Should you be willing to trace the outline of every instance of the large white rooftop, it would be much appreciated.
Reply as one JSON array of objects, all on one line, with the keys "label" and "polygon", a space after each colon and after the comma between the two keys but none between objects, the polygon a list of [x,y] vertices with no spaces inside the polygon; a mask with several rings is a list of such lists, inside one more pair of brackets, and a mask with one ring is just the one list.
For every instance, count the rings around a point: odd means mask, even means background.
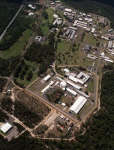
[{"label": "large white rooftop", "polygon": [[70,12],[71,14],[72,10],[73,9],[66,8],[65,9],[66,12]]},{"label": "large white rooftop", "polygon": [[72,111],[76,113],[77,115],[78,113],[82,108],[86,102],[87,100],[85,97],[81,96],[79,96],[76,100],[74,104],[70,107],[70,111]]}]

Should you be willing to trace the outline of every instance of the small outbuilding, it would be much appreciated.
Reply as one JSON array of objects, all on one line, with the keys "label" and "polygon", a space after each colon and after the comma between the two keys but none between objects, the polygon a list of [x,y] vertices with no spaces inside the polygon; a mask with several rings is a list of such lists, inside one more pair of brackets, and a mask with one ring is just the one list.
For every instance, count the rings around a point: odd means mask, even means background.
[{"label": "small outbuilding", "polygon": [[3,124],[0,126],[0,131],[2,131],[5,135],[13,126],[8,122]]}]

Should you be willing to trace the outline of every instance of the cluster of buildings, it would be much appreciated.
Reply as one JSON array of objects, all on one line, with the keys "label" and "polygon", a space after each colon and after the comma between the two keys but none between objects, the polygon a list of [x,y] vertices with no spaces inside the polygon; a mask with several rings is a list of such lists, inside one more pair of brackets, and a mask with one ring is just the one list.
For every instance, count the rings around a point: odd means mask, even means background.
[{"label": "cluster of buildings", "polygon": [[[107,56],[106,56],[104,52],[103,51],[100,55],[100,59],[102,59],[107,62],[112,63],[114,62],[112,59]],[[92,54],[88,54],[87,57],[90,59],[94,60],[98,59],[98,57]],[[111,50],[111,54],[114,54],[113,52],[114,52],[113,50],[112,52]]]},{"label": "cluster of buildings", "polygon": [[[99,35],[100,33],[97,32],[97,27],[99,24],[103,24],[104,26],[107,25],[108,21],[108,19],[104,17],[95,15],[89,13],[89,14],[78,11],[74,9],[68,8],[65,7],[61,1],[52,1],[51,0],[50,5],[54,10],[59,10],[61,11],[68,22],[69,26],[74,27],[81,28],[87,31],[92,33],[95,36]],[[101,35],[101,39],[102,38],[106,40],[108,40],[114,38],[111,33],[109,33],[105,35]],[[60,20],[56,18],[56,20],[54,24],[56,24],[58,22],[60,24],[59,22]],[[73,31],[72,31],[73,33],[75,32]],[[69,31],[68,31],[67,32],[71,32]],[[69,33],[65,33],[67,34]]]},{"label": "cluster of buildings", "polygon": [[33,4],[28,4],[28,8],[31,10],[28,12],[28,16],[33,16],[34,14],[34,12],[32,11],[36,10],[36,6],[31,5]]},{"label": "cluster of buildings", "polygon": [[64,131],[65,127],[67,129],[67,133],[72,130],[72,129],[74,125],[72,122],[73,121],[71,121],[63,115],[59,115],[61,116],[58,116],[55,120],[57,128],[58,128],[62,131]]},{"label": "cluster of buildings", "polygon": [[76,15],[76,11],[72,11],[72,9],[66,8],[64,10],[64,16],[71,22],[75,21],[74,20]]},{"label": "cluster of buildings", "polygon": [[[75,98],[75,102],[74,103],[69,109],[70,112],[73,112],[77,114],[82,108],[86,102],[89,97],[89,95],[87,95],[84,91],[83,93],[83,88],[86,88],[87,86],[87,82],[90,78],[90,76],[86,73],[82,72],[76,73],[71,72],[69,69],[66,68],[62,71],[64,71],[66,76],[63,80],[61,77],[55,76],[51,80],[52,76],[50,74],[44,77],[41,81],[43,83],[45,83],[49,81],[49,83],[45,88],[41,90],[41,93],[44,95],[48,90],[58,87],[62,89],[65,93],[67,95],[69,95]],[[61,103],[62,106],[66,106],[66,104]]]},{"label": "cluster of buildings", "polygon": [[84,22],[79,20],[75,20],[74,24],[72,25],[75,26],[76,26],[84,29],[88,31],[90,31],[90,27],[89,29],[88,26],[87,22]]},{"label": "cluster of buildings", "polygon": [[[93,24],[93,19],[91,15],[88,15],[85,13],[74,11],[72,9],[66,8],[64,10],[64,16],[66,16],[67,17],[69,21],[73,22],[73,26],[76,27],[82,28],[88,31],[92,31],[90,32],[95,33],[95,28]],[[92,27],[89,26],[92,25]]]},{"label": "cluster of buildings", "polygon": [[[58,18],[57,16],[53,23],[53,25],[61,25],[63,21],[61,17],[60,19],[59,15]],[[55,13],[54,16],[56,15]]]},{"label": "cluster of buildings", "polygon": [[[64,32],[63,37],[67,37],[70,40],[72,40],[76,38],[77,37],[76,32],[77,28],[81,28],[85,30],[94,34],[96,33],[96,25],[92,15],[80,12],[76,10],[69,8],[65,8],[65,6],[59,1],[52,1],[51,0],[50,5],[54,10],[59,10],[59,8],[61,8],[60,10],[63,14],[66,19],[67,20],[65,25],[69,26],[67,27],[66,27]],[[64,19],[59,17],[57,14],[53,14],[55,15],[53,16],[55,19],[53,23],[53,25],[61,25],[63,23],[64,25]]]},{"label": "cluster of buildings", "polygon": [[76,34],[77,28],[73,27],[69,27],[64,29],[65,30],[64,37],[66,37],[71,40],[72,40],[76,37],[78,36]]},{"label": "cluster of buildings", "polygon": [[100,56],[104,61],[108,62],[113,63],[114,61],[107,56],[106,56],[104,52],[103,51],[100,55]]},{"label": "cluster of buildings", "polygon": [[102,35],[101,38],[107,40],[107,41],[111,41],[112,40],[113,42],[114,38],[114,33],[113,29],[109,29],[108,32]]}]

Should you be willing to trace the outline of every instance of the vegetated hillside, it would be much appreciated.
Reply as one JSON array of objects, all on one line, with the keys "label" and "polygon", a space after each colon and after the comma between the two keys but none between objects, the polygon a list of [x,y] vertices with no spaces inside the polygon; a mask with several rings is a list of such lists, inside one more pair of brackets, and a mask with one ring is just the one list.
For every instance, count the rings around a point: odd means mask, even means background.
[{"label": "vegetated hillside", "polygon": [[113,81],[114,73],[114,66],[110,66],[106,68],[111,70],[108,71],[108,72],[103,75],[102,83],[101,100],[101,110],[96,114],[95,114],[93,118],[89,120],[87,124],[83,127],[87,130],[85,134],[86,135],[82,135],[83,129],[82,129],[81,133],[76,134],[76,136],[77,142],[71,142],[57,141],[59,142],[42,140],[44,141],[42,141],[37,139],[36,140],[31,138],[30,137],[27,133],[22,136],[19,138],[8,143],[0,137],[0,144],[3,150],[13,150],[16,146],[16,150],[41,150],[86,150],[86,149],[91,150],[113,150],[114,148],[114,132],[113,134],[114,128],[114,79]]},{"label": "vegetated hillside", "polygon": [[112,26],[113,28],[114,26],[114,1],[110,0],[112,1],[108,0],[110,1],[104,0],[61,0],[63,1],[70,6],[75,7],[73,8],[80,9],[82,11],[90,12],[95,13],[99,15],[107,17],[111,20]]}]

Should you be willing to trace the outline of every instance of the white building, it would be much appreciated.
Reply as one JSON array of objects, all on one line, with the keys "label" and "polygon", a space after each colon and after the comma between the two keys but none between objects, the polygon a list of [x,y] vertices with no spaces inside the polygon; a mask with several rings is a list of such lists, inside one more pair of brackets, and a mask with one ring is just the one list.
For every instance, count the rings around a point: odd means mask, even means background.
[{"label": "white building", "polygon": [[65,12],[67,12],[72,13],[72,9],[65,8]]},{"label": "white building", "polygon": [[61,87],[64,91],[65,90],[67,83],[65,81],[61,81],[63,82],[60,82],[60,89]]},{"label": "white building", "polygon": [[51,75],[48,75],[41,80],[44,82],[48,81],[51,77]]},{"label": "white building", "polygon": [[85,18],[85,21],[90,22],[94,21],[93,20],[92,18]]},{"label": "white building", "polygon": [[109,41],[108,46],[109,49],[113,49],[114,47],[114,42],[113,41]]},{"label": "white building", "polygon": [[52,81],[49,83],[50,84],[46,86],[41,92],[44,93],[54,84],[54,81]]},{"label": "white building", "polygon": [[84,73],[85,72],[80,72],[77,76],[77,78],[81,79],[81,81],[82,79],[84,83],[87,82],[90,77],[89,75]]},{"label": "white building", "polygon": [[56,20],[59,16],[57,14],[54,14],[53,16]]},{"label": "white building", "polygon": [[64,72],[69,73],[70,73],[70,70],[66,68],[65,67]]},{"label": "white building", "polygon": [[101,36],[102,39],[109,40],[109,36]]},{"label": "white building", "polygon": [[62,18],[57,18],[53,23],[53,25],[57,25],[55,24],[60,25],[62,24]]},{"label": "white building", "polygon": [[100,55],[100,57],[106,61],[106,62],[110,62],[113,63],[114,61],[108,57],[106,56],[105,55],[103,51]]},{"label": "white building", "polygon": [[89,54],[88,53],[87,57],[94,60],[98,58],[94,55],[90,54]]},{"label": "white building", "polygon": [[77,89],[80,90],[81,88],[82,87],[78,85],[73,83],[72,81],[68,80],[67,79],[67,84],[71,85],[72,87]]},{"label": "white building", "polygon": [[79,21],[80,20],[75,20],[73,26],[75,26],[85,29],[85,30],[90,31],[90,27],[89,29],[88,26],[87,22]]},{"label": "white building", "polygon": [[42,39],[42,37],[40,36],[36,36],[35,39],[36,40],[40,42]]},{"label": "white building", "polygon": [[32,12],[28,13],[28,16],[33,16],[34,14],[35,13]]},{"label": "white building", "polygon": [[71,75],[70,74],[69,78],[71,81],[82,84],[83,86],[84,82],[84,81],[75,77]]},{"label": "white building", "polygon": [[5,123],[0,126],[0,130],[5,134],[12,128],[12,125],[11,124],[7,122],[8,123]]},{"label": "white building", "polygon": [[81,96],[79,96],[76,100],[74,104],[70,107],[70,111],[74,112],[74,113],[78,114],[79,112],[87,101],[87,99],[85,97]]},{"label": "white building", "polygon": [[51,87],[48,85],[40,92],[44,93]]},{"label": "white building", "polygon": [[95,32],[95,28],[92,28],[91,31],[93,34]]},{"label": "white building", "polygon": [[37,8],[31,4],[28,4],[28,7],[34,10]]},{"label": "white building", "polygon": [[66,88],[67,91],[71,94],[75,96],[77,95],[77,93],[71,89],[70,88]]}]

